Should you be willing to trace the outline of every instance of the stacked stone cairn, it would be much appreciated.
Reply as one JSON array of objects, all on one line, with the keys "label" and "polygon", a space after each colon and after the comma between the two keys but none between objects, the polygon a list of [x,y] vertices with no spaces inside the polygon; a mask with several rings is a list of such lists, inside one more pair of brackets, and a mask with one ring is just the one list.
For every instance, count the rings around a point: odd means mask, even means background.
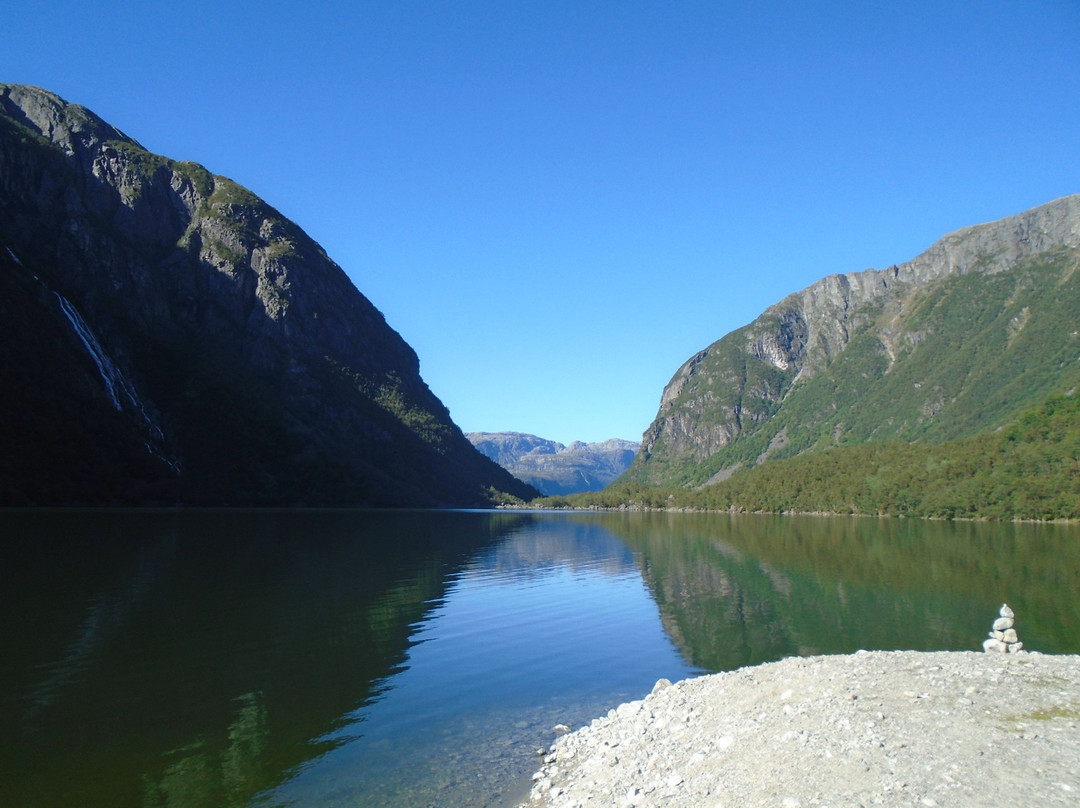
[{"label": "stacked stone cairn", "polygon": [[990,653],[1023,653],[1023,643],[1019,641],[1015,627],[1014,612],[1007,604],[1003,604],[999,612],[999,616],[994,622],[988,639],[983,642],[984,651]]}]

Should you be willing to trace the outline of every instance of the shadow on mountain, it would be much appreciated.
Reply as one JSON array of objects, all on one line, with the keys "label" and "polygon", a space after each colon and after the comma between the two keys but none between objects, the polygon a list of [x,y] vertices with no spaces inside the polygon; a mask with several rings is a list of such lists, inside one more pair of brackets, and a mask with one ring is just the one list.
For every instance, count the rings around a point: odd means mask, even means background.
[{"label": "shadow on mountain", "polygon": [[73,512],[0,513],[6,543],[0,602],[7,618],[0,629],[2,689],[0,708],[0,805],[239,806],[332,747],[325,737],[357,709],[377,698],[389,677],[402,667],[419,621],[441,602],[447,582],[479,548],[494,543],[523,520],[521,516],[454,512]]},{"label": "shadow on mountain", "polygon": [[188,504],[211,505],[483,506],[506,494],[529,500],[536,492],[475,451],[421,378],[417,355],[348,277],[303,230],[248,190],[195,164],[154,155],[89,111],[36,88],[0,84],[0,342],[0,380],[8,391],[0,405],[0,505]]}]

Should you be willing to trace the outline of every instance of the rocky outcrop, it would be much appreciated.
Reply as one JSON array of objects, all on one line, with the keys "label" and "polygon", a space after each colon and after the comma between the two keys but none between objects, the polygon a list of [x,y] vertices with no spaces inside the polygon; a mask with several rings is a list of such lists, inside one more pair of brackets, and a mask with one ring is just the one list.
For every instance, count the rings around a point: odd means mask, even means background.
[{"label": "rocky outcrop", "polygon": [[[647,430],[630,476],[649,483],[701,483],[770,454],[770,445],[784,427],[788,453],[800,450],[797,428],[830,420],[829,406],[839,410],[848,400],[829,400],[819,388],[857,385],[842,375],[860,373],[869,388],[930,333],[912,320],[913,312],[933,306],[930,297],[968,282],[964,294],[979,298],[970,278],[993,285],[995,276],[1067,256],[1053,283],[1069,280],[1080,244],[1080,196],[1070,196],[997,222],[968,227],[946,236],[913,260],[886,269],[831,275],[775,304],[750,324],[729,334],[688,360],[665,387],[657,416]],[[1019,331],[1039,308],[1019,306],[1003,326]],[[930,387],[919,406],[933,415],[947,403],[948,395],[936,396]],[[799,410],[797,423],[787,424],[775,418],[783,410]],[[863,340],[858,360],[845,356],[856,337]],[[1025,281],[1017,279],[1018,295],[1001,299],[1002,308],[1021,298]],[[710,458],[741,440],[743,447],[711,463]],[[836,377],[813,387],[814,380],[831,373]],[[836,420],[839,435],[846,426]],[[820,441],[819,434],[803,441]],[[803,394],[814,389],[816,398]]]},{"label": "rocky outcrop", "polygon": [[[343,272],[299,227],[249,191],[199,165],[156,156],[91,112],[38,88],[0,84],[0,280],[11,293],[5,305],[23,324],[4,346],[12,396],[5,396],[4,456],[54,457],[33,474],[14,462],[0,469],[0,496],[8,502],[178,501],[212,504],[485,504],[496,490],[527,498],[534,493],[474,450],[420,377],[417,355]],[[105,442],[156,458],[150,470],[113,458],[100,469],[94,459]],[[53,348],[47,373],[23,355],[44,340]],[[104,431],[97,439],[73,434],[72,421],[84,423],[83,432]],[[75,443],[62,449],[50,435],[55,429]],[[57,412],[41,416],[42,401]],[[101,487],[101,475],[117,478]]]},{"label": "rocky outcrop", "polygon": [[964,228],[946,236],[911,261],[883,270],[872,270],[828,276],[767,310],[748,330],[747,353],[784,371],[797,369],[796,378],[812,376],[829,365],[829,361],[843,351],[858,320],[860,308],[874,301],[902,299],[913,287],[924,287],[945,278],[970,273],[994,274],[1007,271],[1024,260],[1063,246],[1080,247],[1080,195],[1073,195],[997,222]]},{"label": "rocky outcrop", "polygon": [[531,485],[547,496],[552,496],[600,490],[621,475],[629,467],[640,444],[636,442],[617,439],[591,443],[576,441],[567,446],[563,444],[524,433],[510,432],[491,433],[473,432],[465,435],[478,450],[523,481]]}]

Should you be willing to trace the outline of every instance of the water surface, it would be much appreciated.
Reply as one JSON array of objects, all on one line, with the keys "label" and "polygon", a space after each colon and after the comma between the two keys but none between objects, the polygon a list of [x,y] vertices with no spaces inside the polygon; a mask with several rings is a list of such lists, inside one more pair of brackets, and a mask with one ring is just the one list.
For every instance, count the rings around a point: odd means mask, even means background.
[{"label": "water surface", "polygon": [[930,523],[913,520],[807,519],[680,514],[286,511],[0,512],[0,600],[5,616],[0,633],[0,806],[506,806],[522,796],[539,748],[550,744],[556,722],[577,726],[626,700],[642,697],[660,676],[672,679],[800,654],[843,653],[865,648],[977,649],[1002,600],[1017,610],[1019,636],[1031,649],[1080,653],[1080,535],[1073,527]]}]

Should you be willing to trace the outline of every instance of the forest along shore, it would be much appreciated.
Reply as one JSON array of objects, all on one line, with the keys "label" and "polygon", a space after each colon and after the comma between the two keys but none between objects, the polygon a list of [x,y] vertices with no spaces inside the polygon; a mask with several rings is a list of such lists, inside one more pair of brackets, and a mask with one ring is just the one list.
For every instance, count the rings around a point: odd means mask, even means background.
[{"label": "forest along shore", "polygon": [[860,652],[850,655],[794,658],[673,683],[661,679],[647,698],[622,705],[587,726],[556,739],[535,777],[527,808],[567,808],[593,806],[774,806],[788,808],[823,805],[948,806],[1080,806],[1080,656],[962,652]]}]

